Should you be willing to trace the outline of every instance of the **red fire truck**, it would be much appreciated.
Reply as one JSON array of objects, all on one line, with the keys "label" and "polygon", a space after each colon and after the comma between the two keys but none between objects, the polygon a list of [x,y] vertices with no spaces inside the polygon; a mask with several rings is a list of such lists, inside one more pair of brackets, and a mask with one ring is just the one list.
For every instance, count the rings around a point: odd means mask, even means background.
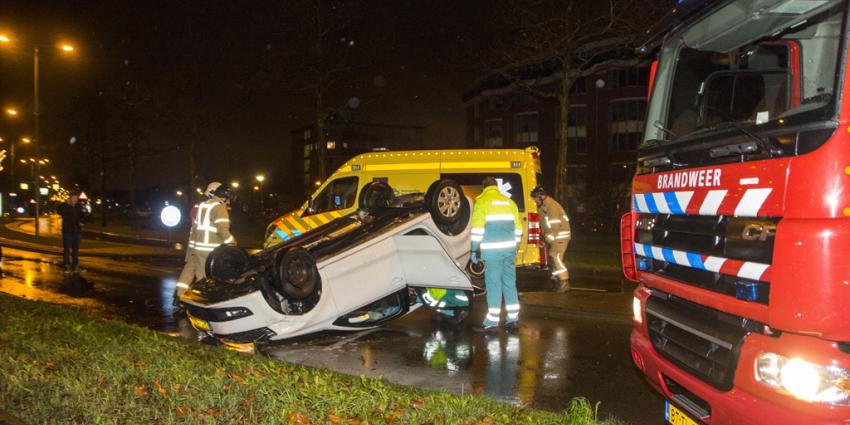
[{"label": "red fire truck", "polygon": [[626,277],[639,283],[633,302],[634,324],[631,340],[633,360],[649,381],[667,400],[663,414],[671,424],[850,424],[850,101],[848,55],[848,0],[685,0],[644,48],[655,58],[644,139],[639,150],[631,210],[621,221],[623,269]]}]

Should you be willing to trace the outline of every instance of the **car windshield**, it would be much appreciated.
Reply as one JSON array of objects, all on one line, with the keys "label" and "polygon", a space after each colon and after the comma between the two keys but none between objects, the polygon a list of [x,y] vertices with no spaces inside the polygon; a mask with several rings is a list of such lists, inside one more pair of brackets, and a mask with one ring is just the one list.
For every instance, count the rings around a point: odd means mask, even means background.
[{"label": "car windshield", "polygon": [[662,47],[658,72],[648,112],[644,141],[674,141],[732,126],[749,125],[754,131],[764,126],[788,125],[827,119],[835,114],[836,73],[839,69],[840,44],[844,14],[844,1],[765,0],[738,0],[727,3],[666,39]]},{"label": "car windshield", "polygon": [[307,212],[310,214],[315,214],[349,208],[354,205],[358,183],[358,177],[344,177],[332,181],[315,197],[311,209]]}]

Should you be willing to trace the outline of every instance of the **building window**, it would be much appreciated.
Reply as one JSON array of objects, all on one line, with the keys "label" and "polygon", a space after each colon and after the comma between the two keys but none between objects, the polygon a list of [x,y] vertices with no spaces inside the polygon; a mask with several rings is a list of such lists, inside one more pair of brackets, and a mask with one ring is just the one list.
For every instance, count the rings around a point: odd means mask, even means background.
[{"label": "building window", "polygon": [[303,140],[310,140],[311,138],[311,131],[312,130],[308,129],[303,132]]},{"label": "building window", "polygon": [[584,201],[586,197],[587,179],[587,165],[567,165],[567,185],[568,209],[573,212],[581,213],[586,212],[586,206]]},{"label": "building window", "polygon": [[490,120],[486,120],[483,124],[483,147],[488,148],[504,147],[503,136],[503,123],[501,119],[492,119]]},{"label": "building window", "polygon": [[632,68],[618,71],[617,76],[617,80],[620,87],[643,86],[647,86],[649,77],[649,67],[642,67],[638,68]]},{"label": "building window", "polygon": [[514,140],[517,145],[532,144],[538,142],[538,112],[527,112],[523,113],[515,114],[514,127]]},{"label": "building window", "polygon": [[303,148],[303,156],[304,158],[308,158],[310,157],[311,149],[311,145],[309,144],[305,144]]},{"label": "building window", "polygon": [[585,94],[587,90],[586,89],[587,80],[585,77],[581,77],[576,79],[570,89],[570,95],[576,95]]},{"label": "building window", "polygon": [[[586,154],[588,149],[587,144],[587,120],[588,118],[586,105],[571,105],[568,118],[569,123],[567,129],[568,149],[568,153],[577,154]],[[556,140],[560,140],[560,107],[555,107],[555,127],[554,132]]]},{"label": "building window", "polygon": [[631,99],[620,99],[610,102],[609,107],[609,148],[610,152],[625,152],[636,151],[639,143],[642,137],[646,112],[646,100],[642,98],[633,98]]},{"label": "building window", "polygon": [[609,169],[609,174],[610,182],[616,184],[630,184],[635,174],[636,168],[635,163],[628,163],[620,162],[618,163],[611,163]]}]

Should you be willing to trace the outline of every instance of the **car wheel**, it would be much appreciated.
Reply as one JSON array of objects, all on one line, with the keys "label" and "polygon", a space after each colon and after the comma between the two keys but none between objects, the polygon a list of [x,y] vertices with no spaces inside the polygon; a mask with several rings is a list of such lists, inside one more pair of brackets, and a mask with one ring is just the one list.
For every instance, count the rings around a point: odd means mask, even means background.
[{"label": "car wheel", "polygon": [[389,207],[392,203],[395,197],[393,189],[387,184],[383,182],[374,181],[367,184],[361,189],[358,207],[365,210],[370,211]]},{"label": "car wheel", "polygon": [[459,184],[451,179],[443,179],[433,184],[429,189],[426,195],[426,200],[428,208],[435,222],[442,225],[452,225],[462,218],[461,215],[464,209],[464,203],[467,211],[469,207],[468,202],[465,197]]},{"label": "car wheel", "polygon": [[302,248],[296,247],[278,256],[274,273],[275,278],[274,283],[275,289],[282,294],[295,300],[303,300],[309,297],[315,293],[320,289],[320,278],[314,257],[309,252]]},{"label": "car wheel", "polygon": [[241,248],[229,245],[220,245],[213,250],[208,256],[205,265],[205,276],[220,280],[232,280],[237,278],[243,274],[248,266],[249,260],[249,256],[245,250]]}]

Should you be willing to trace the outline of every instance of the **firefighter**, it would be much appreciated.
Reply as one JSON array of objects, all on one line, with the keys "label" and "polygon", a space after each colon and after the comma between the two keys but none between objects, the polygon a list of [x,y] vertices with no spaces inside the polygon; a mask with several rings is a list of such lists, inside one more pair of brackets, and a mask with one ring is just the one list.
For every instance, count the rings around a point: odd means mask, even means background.
[{"label": "firefighter", "polygon": [[532,190],[531,194],[537,204],[542,226],[542,233],[548,249],[552,271],[551,276],[554,281],[558,292],[570,290],[569,273],[563,259],[571,237],[571,232],[569,220],[562,206],[552,198],[547,195],[543,188],[538,186]]},{"label": "firefighter", "polygon": [[185,293],[191,283],[205,277],[205,266],[207,258],[211,251],[222,244],[235,244],[235,239],[230,230],[230,222],[228,209],[231,198],[231,194],[228,187],[218,182],[213,182],[208,185],[204,194],[207,199],[198,205],[191,226],[187,252],[186,263],[178,279],[176,286],[176,295],[175,299]]},{"label": "firefighter", "polygon": [[495,177],[486,177],[482,183],[483,191],[475,200],[471,220],[471,262],[478,264],[477,252],[480,248],[481,260],[485,261],[484,271],[488,312],[481,326],[473,326],[475,332],[486,332],[497,329],[500,320],[502,300],[504,295],[506,315],[505,328],[516,330],[520,306],[516,286],[516,275],[515,262],[518,244],[522,236],[522,228],[517,206],[510,198],[500,193]]}]

